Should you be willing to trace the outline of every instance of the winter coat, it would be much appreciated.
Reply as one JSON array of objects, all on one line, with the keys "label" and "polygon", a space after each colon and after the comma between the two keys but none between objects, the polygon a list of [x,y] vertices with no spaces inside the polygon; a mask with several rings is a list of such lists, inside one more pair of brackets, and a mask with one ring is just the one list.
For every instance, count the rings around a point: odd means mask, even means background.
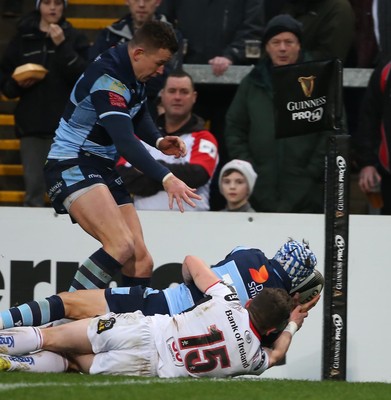
[{"label": "winter coat", "polygon": [[[15,132],[18,137],[30,136],[53,137],[73,86],[88,64],[88,53],[89,45],[87,37],[75,29],[64,19],[60,20],[59,25],[64,30],[65,41],[58,46],[54,44],[50,37],[39,29],[40,13],[35,10],[20,21],[16,35],[10,41],[4,53],[0,66],[2,77],[0,87],[3,94],[9,98],[19,98],[15,111]],[[42,65],[49,71],[45,78],[28,88],[21,88],[11,76],[15,68],[26,63],[33,63]]]},{"label": "winter coat", "polygon": [[184,62],[188,64],[207,64],[210,59],[219,56],[227,57],[235,64],[246,64],[245,49],[245,39],[261,39],[262,29],[264,24],[263,1],[259,0],[164,0],[162,7],[162,11],[171,22],[177,21],[177,27],[188,42]]},{"label": "winter coat", "polygon": [[288,0],[282,11],[289,14],[299,21],[303,24],[302,48],[311,53],[312,58],[315,60],[333,58],[339,58],[344,62],[349,52],[353,42],[354,34],[354,27],[355,19],[353,10],[348,0]]},{"label": "winter coat", "polygon": [[271,62],[269,58],[262,58],[259,63],[242,81],[239,86],[235,97],[227,113],[225,137],[227,147],[230,158],[242,159],[251,162],[258,176],[250,202],[256,211],[267,212],[298,212],[319,213],[323,211],[324,162],[327,146],[327,134],[323,132],[289,138],[275,139],[275,131],[273,101],[273,91],[271,77]]}]

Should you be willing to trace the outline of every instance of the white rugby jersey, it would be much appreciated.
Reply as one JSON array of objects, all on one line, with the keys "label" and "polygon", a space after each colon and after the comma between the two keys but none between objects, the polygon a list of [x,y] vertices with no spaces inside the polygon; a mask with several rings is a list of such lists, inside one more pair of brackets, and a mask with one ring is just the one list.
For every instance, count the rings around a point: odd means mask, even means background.
[{"label": "white rugby jersey", "polygon": [[[187,147],[187,156],[176,158],[170,155],[166,155],[159,150],[143,142],[145,147],[155,160],[159,160],[163,161],[167,164],[198,164],[205,168],[208,172],[210,177],[209,181],[204,185],[197,188],[196,193],[203,199],[195,201],[196,207],[194,208],[184,202],[183,205],[186,211],[209,211],[209,192],[213,174],[217,166],[219,159],[218,157],[217,142],[214,136],[206,130],[189,133],[179,135]],[[169,210],[166,191],[162,190],[151,196],[134,196],[134,205],[137,210]],[[178,210],[177,204],[174,204],[174,209]]]},{"label": "white rugby jersey", "polygon": [[223,377],[250,374],[260,375],[268,368],[268,355],[261,347],[260,338],[250,325],[249,315],[246,309],[242,307],[236,293],[222,282],[218,282],[207,290],[206,294],[211,297],[205,299],[205,301],[190,311],[171,317],[163,315],[156,315],[151,318],[152,324],[151,328],[159,358],[157,373],[159,377],[175,377],[184,376],[203,377]]}]

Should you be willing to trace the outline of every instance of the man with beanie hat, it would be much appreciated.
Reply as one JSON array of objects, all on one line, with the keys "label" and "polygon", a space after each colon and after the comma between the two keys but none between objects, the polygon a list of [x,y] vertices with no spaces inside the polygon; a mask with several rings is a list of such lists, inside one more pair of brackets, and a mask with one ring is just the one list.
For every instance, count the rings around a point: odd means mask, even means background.
[{"label": "man with beanie hat", "polygon": [[226,116],[225,140],[230,157],[248,161],[262,178],[256,182],[250,201],[255,210],[261,212],[294,212],[319,213],[323,212],[323,191],[324,159],[327,148],[327,135],[323,132],[281,139],[275,138],[273,91],[272,72],[273,68],[312,60],[310,56],[301,50],[302,31],[301,24],[289,15],[281,14],[271,19],[265,28],[262,45],[264,50],[259,62],[240,84]]},{"label": "man with beanie hat", "polygon": [[248,200],[252,193],[257,178],[257,174],[250,163],[244,160],[234,159],[224,165],[219,174],[219,188],[220,192],[226,200],[226,207],[221,211],[230,211],[255,212]]},{"label": "man with beanie hat", "polygon": [[286,32],[290,32],[294,34],[298,39],[300,43],[302,40],[302,24],[289,15],[287,14],[281,14],[271,19],[267,24],[264,31],[262,43],[264,45],[273,37],[281,33]]}]

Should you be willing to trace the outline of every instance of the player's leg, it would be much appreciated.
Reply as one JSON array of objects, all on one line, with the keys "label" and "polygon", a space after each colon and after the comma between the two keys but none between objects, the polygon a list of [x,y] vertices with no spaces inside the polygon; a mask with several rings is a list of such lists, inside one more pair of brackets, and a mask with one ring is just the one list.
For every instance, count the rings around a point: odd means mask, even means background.
[{"label": "player's leg", "polygon": [[56,373],[68,371],[68,360],[64,356],[48,351],[41,351],[33,354],[29,354],[20,356],[0,354],[0,371],[6,371],[13,372],[11,371],[34,372],[49,372]]},{"label": "player's leg", "polygon": [[102,288],[106,287],[112,278],[122,267],[127,262],[135,256],[134,241],[133,235],[118,206],[107,186],[103,185],[94,186],[71,202],[69,209],[69,213],[76,222],[88,233],[102,243],[103,247],[88,258],[79,268],[71,285],[70,291],[81,289]]},{"label": "player's leg", "polygon": [[126,223],[128,224],[129,228],[133,235],[135,248],[134,256],[125,263],[122,271],[123,277],[122,286],[134,286],[138,285],[149,286],[153,268],[153,260],[145,244],[142,228],[137,212],[133,204],[127,204],[120,206],[120,210]]},{"label": "player's leg", "polygon": [[28,302],[16,307],[11,307],[10,309],[0,312],[0,329],[6,329],[21,326],[40,326],[56,320],[59,320],[66,317],[66,311],[62,299],[58,295],[54,295],[41,300]]}]

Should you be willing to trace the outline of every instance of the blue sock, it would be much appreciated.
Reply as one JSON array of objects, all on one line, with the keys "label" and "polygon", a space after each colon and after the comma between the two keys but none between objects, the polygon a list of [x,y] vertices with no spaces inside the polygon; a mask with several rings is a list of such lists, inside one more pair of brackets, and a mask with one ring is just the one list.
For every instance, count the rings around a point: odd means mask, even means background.
[{"label": "blue sock", "polygon": [[2,329],[23,326],[39,326],[65,317],[65,310],[61,297],[54,295],[43,300],[28,302],[17,307],[13,307],[0,313],[0,325],[3,325]]},{"label": "blue sock", "polygon": [[110,282],[112,278],[123,266],[111,256],[102,248],[101,248],[90,256],[79,268],[75,275],[69,291],[72,292],[76,290],[89,289],[106,288],[108,283]]}]

